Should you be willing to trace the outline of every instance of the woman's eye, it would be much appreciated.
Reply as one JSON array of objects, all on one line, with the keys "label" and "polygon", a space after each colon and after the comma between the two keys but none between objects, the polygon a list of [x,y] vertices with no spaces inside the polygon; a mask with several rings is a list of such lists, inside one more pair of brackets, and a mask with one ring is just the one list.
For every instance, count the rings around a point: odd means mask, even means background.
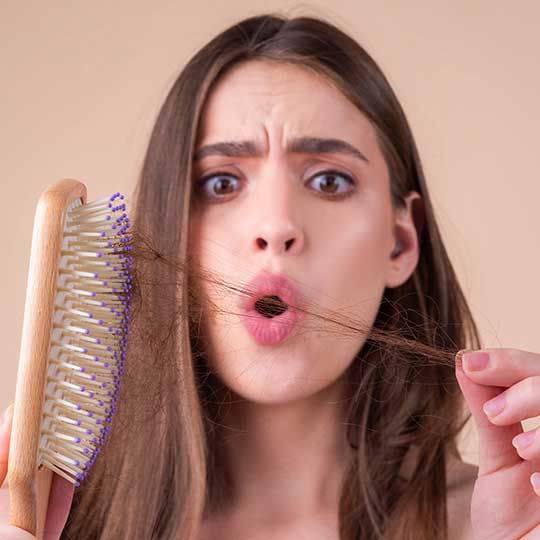
[{"label": "woman's eye", "polygon": [[[218,172],[200,179],[197,183],[198,189],[203,191],[208,196],[212,198],[217,195],[218,197],[231,194],[234,190],[230,188],[231,184],[230,179],[238,180],[235,176],[227,173],[222,173]],[[215,182],[208,182],[212,179],[219,179]]]},{"label": "woman's eye", "polygon": [[[327,178],[323,181],[318,183],[323,193],[326,193],[332,195],[338,195],[337,199],[348,195],[350,192],[354,191],[355,181],[347,174],[332,170],[328,170],[326,171],[322,171],[311,177],[310,182],[315,179],[322,178]],[[342,185],[346,183],[349,187],[352,186],[352,189],[341,191],[336,191],[335,186],[339,184],[336,180],[340,178],[345,179],[345,182],[341,182]]]},{"label": "woman's eye", "polygon": [[[355,181],[347,174],[334,170],[325,170],[314,175],[307,181],[310,183],[316,179],[322,178],[324,180],[319,182],[319,191],[335,198],[343,198],[349,195],[355,188]],[[222,198],[235,192],[233,183],[238,183],[238,178],[230,173],[218,172],[202,178],[198,180],[197,185],[198,190],[202,191],[205,195],[211,199]],[[339,183],[346,189],[339,190]],[[352,187],[346,190],[347,186]],[[211,182],[209,180],[216,180]]]}]

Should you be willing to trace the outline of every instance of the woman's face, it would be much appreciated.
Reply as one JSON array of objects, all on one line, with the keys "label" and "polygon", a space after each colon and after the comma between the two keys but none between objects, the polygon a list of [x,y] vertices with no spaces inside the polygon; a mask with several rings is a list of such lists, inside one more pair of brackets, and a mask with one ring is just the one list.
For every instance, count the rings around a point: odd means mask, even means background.
[{"label": "woman's face", "polygon": [[[203,281],[195,283],[201,295],[217,305],[219,311],[203,310],[200,329],[205,344],[207,360],[224,384],[244,399],[261,403],[284,403],[313,395],[331,386],[337,388],[340,378],[361,348],[378,311],[385,287],[401,285],[413,271],[416,259],[401,265],[389,256],[395,246],[395,218],[392,212],[388,171],[370,123],[335,87],[306,69],[260,61],[252,61],[236,67],[217,83],[204,108],[195,152],[207,145],[227,141],[250,141],[262,152],[257,156],[210,155],[194,161],[192,205],[190,220],[190,251],[195,264],[236,288],[219,288],[219,284]],[[262,270],[287,276],[297,287],[310,310],[334,318],[349,318],[367,329],[353,332],[307,314],[284,340],[276,344],[262,344],[255,340],[242,322],[239,289]],[[345,152],[311,153],[305,146],[301,152],[286,152],[286,148],[301,136],[342,140],[358,150],[366,159]],[[404,229],[415,229],[405,217]]]}]

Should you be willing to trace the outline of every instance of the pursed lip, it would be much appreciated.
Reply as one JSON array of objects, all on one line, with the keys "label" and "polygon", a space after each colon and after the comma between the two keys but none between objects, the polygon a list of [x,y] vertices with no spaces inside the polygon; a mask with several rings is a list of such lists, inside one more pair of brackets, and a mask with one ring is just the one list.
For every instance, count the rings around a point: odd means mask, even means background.
[{"label": "pursed lip", "polygon": [[240,308],[245,312],[249,312],[255,309],[255,304],[258,299],[266,295],[277,295],[288,305],[290,309],[298,313],[295,307],[299,307],[302,297],[298,289],[292,281],[283,274],[278,274],[267,271],[262,271],[255,275],[246,285],[246,295],[243,294],[240,301]]}]

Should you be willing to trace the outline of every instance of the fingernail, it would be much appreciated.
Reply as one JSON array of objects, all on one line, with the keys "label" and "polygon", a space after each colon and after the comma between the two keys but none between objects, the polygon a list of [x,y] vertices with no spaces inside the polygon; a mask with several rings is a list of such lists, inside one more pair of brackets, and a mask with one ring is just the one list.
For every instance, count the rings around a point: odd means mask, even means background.
[{"label": "fingernail", "polygon": [[512,444],[517,448],[521,450],[526,448],[531,445],[535,437],[536,430],[533,430],[520,434],[512,439]]},{"label": "fingernail", "polygon": [[8,418],[9,417],[9,413],[13,405],[14,404],[10,404],[6,410],[5,410],[0,418],[0,427],[2,427]]},{"label": "fingernail", "polygon": [[536,472],[531,475],[530,480],[535,490],[539,490],[540,488],[540,474]]},{"label": "fingernail", "polygon": [[463,354],[463,360],[466,370],[471,371],[478,371],[486,368],[489,362],[489,354],[485,352],[469,352]]},{"label": "fingernail", "polygon": [[487,416],[494,416],[500,413],[504,409],[505,403],[505,397],[503,393],[495,398],[487,402],[483,405],[483,409]]},{"label": "fingernail", "polygon": [[461,369],[463,369],[463,364],[462,357],[464,353],[471,351],[470,349],[463,349],[459,351],[458,351],[455,356],[455,362],[457,366]]}]

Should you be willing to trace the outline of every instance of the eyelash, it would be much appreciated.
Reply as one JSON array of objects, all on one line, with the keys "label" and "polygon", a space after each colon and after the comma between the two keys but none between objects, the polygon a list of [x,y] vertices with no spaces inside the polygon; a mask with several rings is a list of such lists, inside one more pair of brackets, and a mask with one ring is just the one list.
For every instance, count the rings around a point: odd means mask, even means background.
[{"label": "eyelash", "polygon": [[[348,184],[354,188],[350,191],[345,193],[327,195],[329,198],[335,200],[347,198],[349,196],[356,190],[356,181],[349,175],[337,170],[323,170],[310,177],[308,182],[320,176],[329,175],[339,176],[345,179]],[[210,179],[223,176],[238,179],[235,175],[225,172],[219,172],[219,171],[203,177],[198,180],[196,184],[199,190],[203,191],[203,185]],[[231,196],[216,196],[212,199],[226,199]],[[318,192],[325,198],[327,198],[323,192]]]}]

